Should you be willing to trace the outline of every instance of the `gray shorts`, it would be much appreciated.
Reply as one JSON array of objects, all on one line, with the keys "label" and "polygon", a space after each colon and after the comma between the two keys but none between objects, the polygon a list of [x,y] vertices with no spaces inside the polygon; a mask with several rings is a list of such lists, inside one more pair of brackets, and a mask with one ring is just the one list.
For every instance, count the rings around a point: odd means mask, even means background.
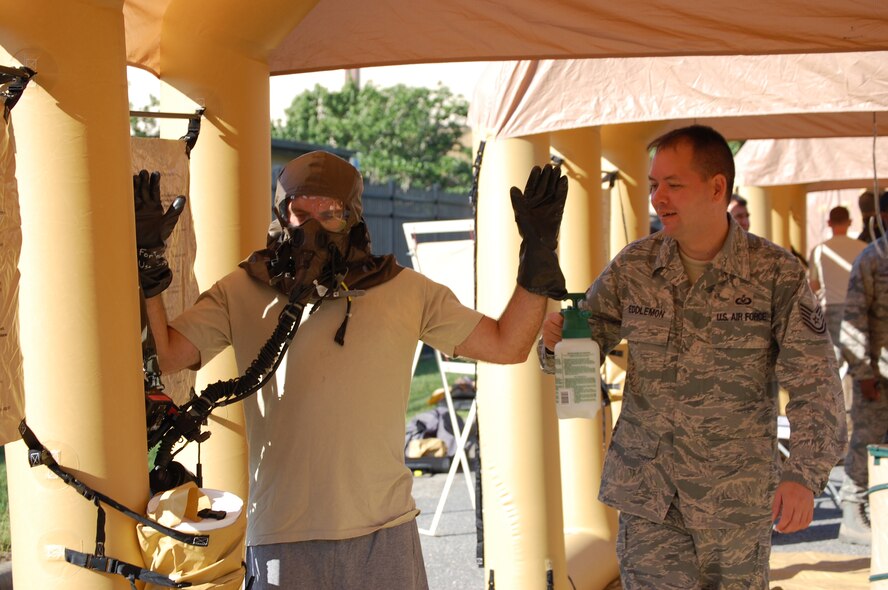
[{"label": "gray shorts", "polygon": [[247,547],[247,580],[254,575],[252,590],[373,590],[377,589],[428,590],[428,586],[416,520],[395,527],[382,529],[365,536],[337,541],[322,540],[251,546]]}]

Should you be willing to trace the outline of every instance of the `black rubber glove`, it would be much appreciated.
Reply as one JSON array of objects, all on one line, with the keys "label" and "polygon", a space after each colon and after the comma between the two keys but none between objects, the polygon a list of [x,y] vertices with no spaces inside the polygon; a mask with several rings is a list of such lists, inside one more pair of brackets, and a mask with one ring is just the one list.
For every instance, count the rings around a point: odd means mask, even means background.
[{"label": "black rubber glove", "polygon": [[532,169],[523,193],[516,187],[511,188],[510,194],[516,222],[522,241],[519,254],[518,284],[530,292],[558,300],[564,299],[567,295],[564,276],[560,268],[557,255],[558,236],[568,190],[568,178],[561,175],[561,169],[548,164],[542,168],[536,166]]},{"label": "black rubber glove", "polygon": [[160,173],[156,171],[150,174],[145,170],[141,170],[138,174],[133,176],[133,185],[136,225],[136,238],[138,253],[139,279],[146,298],[156,296],[168,287],[172,279],[172,273],[165,257],[165,243],[172,232],[185,205],[186,200],[184,196],[178,196],[164,213],[160,195]]}]

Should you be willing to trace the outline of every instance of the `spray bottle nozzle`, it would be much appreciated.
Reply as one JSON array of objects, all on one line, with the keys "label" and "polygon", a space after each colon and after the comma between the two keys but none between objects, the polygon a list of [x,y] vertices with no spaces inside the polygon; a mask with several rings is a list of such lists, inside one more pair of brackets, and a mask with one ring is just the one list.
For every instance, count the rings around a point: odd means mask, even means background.
[{"label": "spray bottle nozzle", "polygon": [[560,312],[564,319],[564,323],[562,329],[562,336],[565,338],[591,338],[591,332],[588,322],[590,313],[583,304],[585,301],[585,293],[569,293],[564,300],[570,300],[570,304]]},{"label": "spray bottle nozzle", "polygon": [[585,300],[585,293],[568,293],[568,294],[564,301],[568,301],[569,299],[568,309],[580,309],[582,304]]}]

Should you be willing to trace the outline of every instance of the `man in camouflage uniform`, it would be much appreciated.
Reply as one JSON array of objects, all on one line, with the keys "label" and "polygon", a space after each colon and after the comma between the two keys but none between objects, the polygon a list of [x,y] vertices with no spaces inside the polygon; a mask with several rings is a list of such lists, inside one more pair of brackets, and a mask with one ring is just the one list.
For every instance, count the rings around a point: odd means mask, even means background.
[{"label": "man in camouflage uniform", "polygon": [[870,243],[855,260],[850,274],[840,341],[843,353],[849,364],[849,373],[854,380],[851,411],[852,431],[849,447],[845,459],[845,475],[840,493],[843,515],[839,533],[840,540],[858,544],[870,544],[871,533],[865,493],[868,483],[868,458],[867,445],[882,443],[888,428],[888,359],[888,263],[885,239],[881,238],[875,243]]},{"label": "man in camouflage uniform", "polygon": [[[805,271],[791,253],[745,231],[725,212],[734,180],[733,158],[725,139],[711,128],[696,125],[668,133],[650,144],[656,150],[650,170],[651,201],[664,225],[662,231],[628,245],[602,273],[585,295],[593,335],[604,355],[623,337],[629,342],[629,361],[622,408],[603,467],[599,500],[621,511],[617,547],[623,589],[767,589],[771,526],[779,515],[776,531],[789,533],[808,527],[813,515],[813,498],[823,490],[830,470],[841,455],[844,432],[843,405],[835,358],[820,308],[807,282]],[[773,373],[792,395],[787,411],[792,427],[792,453],[781,467],[776,444],[778,398],[767,386]],[[539,354],[545,368],[552,370],[551,350],[560,338],[562,318],[555,312],[545,320]]]}]

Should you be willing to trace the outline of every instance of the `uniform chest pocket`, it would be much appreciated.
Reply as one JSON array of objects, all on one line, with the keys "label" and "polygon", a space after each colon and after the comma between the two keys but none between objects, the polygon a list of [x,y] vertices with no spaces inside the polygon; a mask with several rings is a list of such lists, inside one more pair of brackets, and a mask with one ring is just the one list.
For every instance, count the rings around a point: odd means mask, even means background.
[{"label": "uniform chest pocket", "polygon": [[666,347],[669,340],[670,320],[665,318],[642,318],[630,316],[628,317],[624,316],[621,328],[621,338],[627,340],[630,344],[637,345],[659,347]]},{"label": "uniform chest pocket", "polygon": [[724,349],[765,349],[770,347],[771,341],[771,332],[770,311],[762,311],[751,309],[729,309],[713,311],[710,326],[710,341],[713,348]]}]

